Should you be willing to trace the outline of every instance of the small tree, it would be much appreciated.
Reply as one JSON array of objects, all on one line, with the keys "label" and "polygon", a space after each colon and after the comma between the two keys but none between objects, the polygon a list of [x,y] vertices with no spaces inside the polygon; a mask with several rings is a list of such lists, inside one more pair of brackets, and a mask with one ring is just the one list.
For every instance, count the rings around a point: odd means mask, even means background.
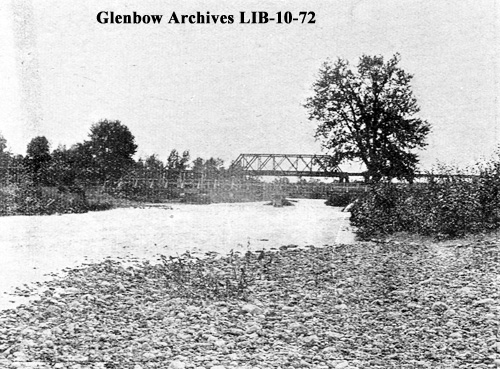
[{"label": "small tree", "polygon": [[204,161],[201,157],[197,157],[192,163],[192,171],[194,175],[194,178],[198,180],[199,179],[203,177],[204,173]]},{"label": "small tree", "polygon": [[169,180],[177,180],[182,172],[186,170],[190,157],[189,151],[184,151],[181,157],[177,150],[173,149],[169,155],[166,165],[167,167]]},{"label": "small tree", "polygon": [[12,160],[12,155],[7,149],[7,141],[0,133],[0,182],[2,182],[8,179],[9,177],[9,168],[12,164],[13,158]]},{"label": "small tree", "polygon": [[205,161],[204,165],[204,169],[205,175],[209,178],[213,179],[218,177],[222,175],[224,171],[224,166],[223,168],[224,163],[222,159],[218,158],[214,158],[212,157]]},{"label": "small tree", "polygon": [[378,181],[383,177],[412,180],[418,161],[418,156],[414,151],[425,146],[425,140],[431,125],[415,116],[420,110],[411,89],[412,76],[399,67],[400,56],[397,54],[385,63],[382,56],[362,56],[356,70],[351,69],[346,60],[339,59],[333,64],[327,61],[320,70],[319,77],[313,86],[314,95],[308,99],[305,105],[309,113],[309,119],[319,123],[316,132],[316,138],[321,140],[323,147],[330,151],[334,160],[338,164],[346,160],[360,159],[365,165],[372,181]]},{"label": "small tree", "polygon": [[62,145],[52,152],[52,157],[48,171],[51,183],[58,185],[70,186],[86,184],[95,180],[95,172],[93,166],[93,161],[92,154],[90,150],[89,142],[81,144],[77,144],[68,149]]},{"label": "small tree", "polygon": [[7,146],[7,141],[0,133],[0,167],[4,168],[9,167],[12,163],[13,157],[12,153],[8,151]]},{"label": "small tree", "polygon": [[6,152],[7,146],[7,141],[0,133],[0,154],[4,154],[2,153]]},{"label": "small tree", "polygon": [[50,145],[46,137],[42,136],[37,136],[31,140],[27,147],[27,154],[24,159],[24,163],[26,168],[32,177],[35,184],[47,184],[48,180],[47,174],[47,170],[49,163],[51,159],[50,150]]},{"label": "small tree", "polygon": [[158,174],[162,172],[164,168],[164,164],[162,162],[158,157],[156,154],[151,155],[145,159],[144,164],[144,168],[148,171]]},{"label": "small tree", "polygon": [[90,133],[90,140],[88,144],[93,157],[94,165],[96,169],[98,179],[102,181],[112,180],[113,181],[117,180],[131,168],[134,164],[133,156],[137,149],[134,137],[128,128],[119,121],[102,120],[92,126]]}]

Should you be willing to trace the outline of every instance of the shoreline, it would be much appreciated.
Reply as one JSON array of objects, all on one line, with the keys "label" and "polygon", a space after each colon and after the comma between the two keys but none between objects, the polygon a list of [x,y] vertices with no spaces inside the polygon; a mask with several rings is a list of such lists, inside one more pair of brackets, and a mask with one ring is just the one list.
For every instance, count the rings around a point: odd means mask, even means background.
[{"label": "shoreline", "polygon": [[[369,242],[321,247],[283,247],[274,252],[267,251],[216,257],[213,253],[201,261],[192,255],[181,260],[186,269],[183,273],[177,268],[180,258],[156,265],[144,261],[135,268],[111,260],[68,270],[66,277],[43,283],[47,288],[40,300],[14,309],[0,312],[0,362],[9,367],[23,367],[23,363],[38,361],[42,369],[55,363],[60,368],[77,366],[83,368],[110,366],[138,368],[265,368],[294,366],[312,368],[408,368],[421,367],[490,368],[499,349],[494,323],[499,311],[499,294],[496,288],[498,263],[499,240],[489,239],[443,245],[396,241],[380,243]],[[245,277],[237,271],[246,268]]]}]

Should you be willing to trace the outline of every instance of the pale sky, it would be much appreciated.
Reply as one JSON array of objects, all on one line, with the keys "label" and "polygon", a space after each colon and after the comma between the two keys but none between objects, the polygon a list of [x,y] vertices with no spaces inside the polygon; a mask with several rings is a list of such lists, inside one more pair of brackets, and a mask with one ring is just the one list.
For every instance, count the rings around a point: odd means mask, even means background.
[{"label": "pale sky", "polygon": [[[303,106],[322,63],[328,58],[347,57],[354,65],[363,53],[391,56],[398,51],[402,57],[401,67],[414,75],[413,88],[421,108],[421,117],[428,120],[433,128],[427,149],[421,153],[422,168],[430,168],[437,160],[465,165],[492,153],[500,142],[498,64],[499,8],[494,0],[478,0],[280,1],[120,1],[98,0],[89,1],[5,0],[0,3],[0,130],[13,152],[23,154],[30,139],[38,135],[46,135],[54,149],[61,143],[68,146],[86,139],[91,125],[101,119],[116,119],[127,125],[135,136],[140,157],[156,153],[164,160],[173,148],[190,151],[193,157],[221,157],[228,164],[241,153],[321,153],[321,147],[314,139],[315,123],[309,121]],[[316,24],[238,24],[238,19],[232,24],[167,24],[171,13],[184,14],[202,13],[238,15],[240,11],[283,11],[315,11]],[[160,25],[98,24],[96,14],[102,10],[123,14],[164,14]]]}]

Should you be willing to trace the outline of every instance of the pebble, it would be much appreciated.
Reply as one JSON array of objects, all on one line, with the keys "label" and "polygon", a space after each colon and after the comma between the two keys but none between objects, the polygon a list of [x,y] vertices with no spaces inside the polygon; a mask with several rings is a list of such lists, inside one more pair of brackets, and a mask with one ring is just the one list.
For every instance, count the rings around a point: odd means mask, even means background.
[{"label": "pebble", "polygon": [[458,292],[461,294],[467,296],[474,296],[475,294],[475,292],[471,289],[473,288],[467,287],[463,287],[458,290]]},{"label": "pebble", "polygon": [[322,351],[325,353],[332,353],[337,351],[337,348],[334,346],[327,346],[329,347],[325,347]]},{"label": "pebble", "polygon": [[494,303],[495,301],[494,299],[490,298],[487,298],[479,300],[475,302],[474,302],[473,306],[485,305]]},{"label": "pebble", "polygon": [[171,362],[169,366],[169,369],[185,369],[186,365],[184,362],[176,360],[175,360]]},{"label": "pebble", "polygon": [[248,336],[249,340],[253,340],[252,341],[257,339],[259,337],[258,333],[254,332],[252,333]]},{"label": "pebble", "polygon": [[307,336],[303,338],[304,343],[308,343],[317,342],[319,341],[319,337],[316,335],[309,335],[311,336]]},{"label": "pebble", "polygon": [[246,304],[242,306],[241,309],[243,312],[248,313],[254,315],[260,314],[262,313],[262,309],[258,306],[253,304]]},{"label": "pebble", "polygon": [[295,330],[296,329],[300,329],[302,326],[302,324],[298,322],[294,322],[288,325],[289,329]]},{"label": "pebble", "polygon": [[444,324],[448,327],[453,328],[457,328],[458,326],[459,325],[455,322],[451,320],[450,320]]},{"label": "pebble", "polygon": [[177,333],[177,337],[182,340],[186,341],[192,339],[192,336],[190,334],[186,333],[179,333],[178,335]]},{"label": "pebble", "polygon": [[35,346],[35,341],[34,341],[30,339],[25,339],[20,342],[20,346],[24,347],[28,347]]},{"label": "pebble", "polygon": [[451,336],[448,337],[455,339],[460,339],[462,338],[462,334],[459,332],[455,332],[449,335]]},{"label": "pebble", "polygon": [[145,352],[142,356],[146,359],[148,360],[155,359],[157,355],[151,352]]},{"label": "pebble", "polygon": [[409,308],[420,309],[421,307],[422,306],[418,304],[413,302],[411,302],[407,304],[408,309]]},{"label": "pebble", "polygon": [[231,328],[227,330],[227,333],[232,335],[239,336],[244,334],[245,333],[242,329],[236,328]]},{"label": "pebble", "polygon": [[346,361],[344,361],[340,363],[335,366],[335,369],[343,369],[348,367],[349,365],[350,364]]},{"label": "pebble", "polygon": [[331,332],[326,332],[326,335],[331,338],[336,339],[340,339],[344,337],[341,333],[333,332],[329,331]]},{"label": "pebble", "polygon": [[256,332],[259,332],[262,328],[261,326],[257,324],[254,324],[246,328],[246,333],[249,334]]},{"label": "pebble", "polygon": [[484,318],[490,320],[496,319],[497,315],[496,317],[496,314],[492,313],[488,313],[484,315]]},{"label": "pebble", "polygon": [[443,302],[435,302],[432,306],[432,310],[440,311],[444,311],[448,309],[448,305]]},{"label": "pebble", "polygon": [[214,344],[214,345],[218,347],[222,347],[226,345],[226,342],[223,340],[219,339],[215,341]]},{"label": "pebble", "polygon": [[449,309],[445,311],[444,314],[446,316],[451,316],[456,315],[456,311],[453,309]]}]

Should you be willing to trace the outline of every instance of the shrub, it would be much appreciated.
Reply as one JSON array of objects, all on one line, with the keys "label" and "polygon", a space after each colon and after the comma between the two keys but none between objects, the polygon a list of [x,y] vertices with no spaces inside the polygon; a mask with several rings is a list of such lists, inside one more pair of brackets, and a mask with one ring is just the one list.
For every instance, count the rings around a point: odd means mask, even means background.
[{"label": "shrub", "polygon": [[242,256],[232,251],[228,258],[219,258],[216,253],[207,253],[207,258],[203,259],[193,256],[188,252],[176,257],[171,256],[167,258],[166,256],[160,255],[162,262],[158,267],[159,274],[163,275],[168,286],[179,296],[191,298],[216,299],[223,298],[246,298],[249,292],[250,287],[254,281],[256,257],[253,253],[249,252]]},{"label": "shrub", "polygon": [[492,162],[478,169],[480,174],[475,178],[447,175],[443,178],[431,179],[429,183],[411,184],[403,184],[381,183],[374,185],[368,193],[360,198],[351,210],[352,222],[357,228],[358,235],[362,238],[391,234],[397,232],[406,232],[428,236],[447,237],[462,237],[466,235],[488,231],[498,228],[500,224],[499,200],[500,178],[500,167],[498,162]]},{"label": "shrub", "polygon": [[0,188],[0,215],[48,215],[58,213],[82,213],[91,210],[106,210],[112,207],[109,203],[105,203],[92,201],[88,202],[83,189],[75,187],[66,187],[62,186],[56,187],[47,187],[36,185],[28,179],[17,184],[12,184]]},{"label": "shrub", "polygon": [[343,193],[329,193],[327,201],[324,203],[329,206],[340,207],[344,207],[348,205],[354,201],[355,199],[359,197],[359,194],[349,193],[350,192],[347,192]]},{"label": "shrub", "polygon": [[80,194],[71,192],[65,193],[53,187],[43,187],[34,185],[31,183],[24,183],[17,186],[15,198],[16,213],[27,215],[38,215],[60,213],[81,213],[87,211],[87,204],[85,198]]}]

